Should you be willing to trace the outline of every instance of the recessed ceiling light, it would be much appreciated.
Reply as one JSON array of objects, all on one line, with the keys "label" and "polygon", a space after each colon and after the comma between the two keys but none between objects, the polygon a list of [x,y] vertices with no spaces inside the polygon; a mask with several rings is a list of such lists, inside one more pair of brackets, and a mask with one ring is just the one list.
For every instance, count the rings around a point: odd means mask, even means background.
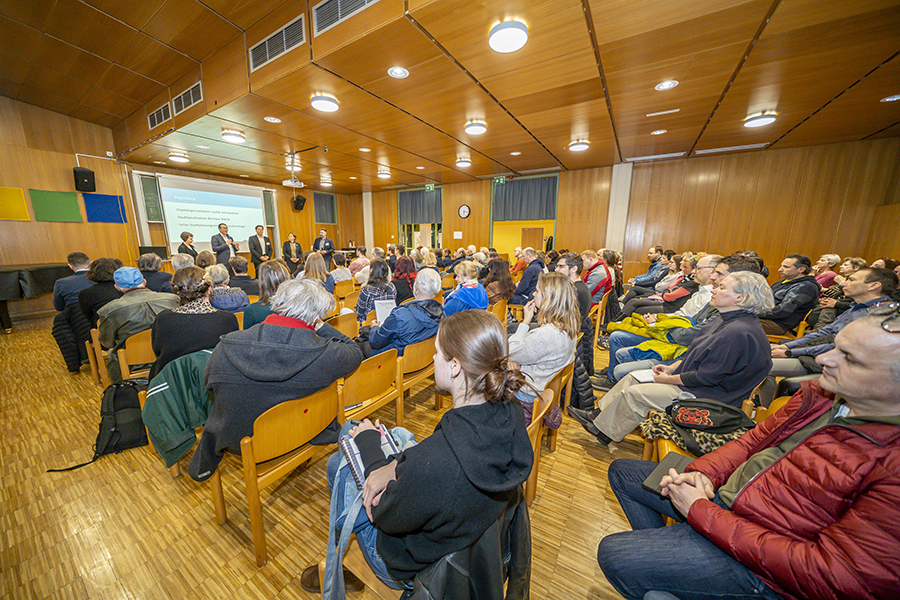
[{"label": "recessed ceiling light", "polygon": [[519,151],[514,151],[509,153],[511,154],[509,155],[513,156],[517,156],[521,155],[521,152]]},{"label": "recessed ceiling light", "polygon": [[355,180],[358,178],[354,176],[350,176],[349,179],[354,180]]},{"label": "recessed ceiling light", "polygon": [[316,95],[311,98],[311,106],[317,110],[324,112],[336,112],[339,108],[339,104],[337,100],[331,97],[322,95]]},{"label": "recessed ceiling light", "polygon": [[651,113],[646,114],[646,117],[650,117],[659,116],[667,114],[670,114],[679,112],[681,110],[678,108],[674,109],[668,110],[662,111]]},{"label": "recessed ceiling light", "polygon": [[460,157],[456,162],[456,166],[461,168],[468,167],[472,164],[470,159],[466,157]]},{"label": "recessed ceiling light", "polygon": [[524,23],[512,20],[500,23],[491,28],[489,36],[489,46],[495,51],[499,53],[509,53],[517,51],[526,44],[528,37],[528,28]]},{"label": "recessed ceiling light", "polygon": [[768,113],[765,113],[754,115],[745,119],[744,124],[745,127],[752,128],[763,127],[776,121],[776,114],[772,112]]},{"label": "recessed ceiling light", "polygon": [[655,130],[651,132],[651,135],[661,135],[666,133],[668,131],[664,129],[658,129],[660,130]]},{"label": "recessed ceiling light", "polygon": [[167,163],[165,161],[153,160],[154,164],[158,164],[163,165]]},{"label": "recessed ceiling light", "polygon": [[900,94],[896,95],[889,96],[880,100],[880,102],[885,102],[883,103],[891,102],[900,101]]},{"label": "recessed ceiling light", "polygon": [[388,69],[387,72],[392,78],[398,79],[402,79],[408,77],[409,73],[408,69],[398,66],[393,66]]},{"label": "recessed ceiling light", "polygon": [[246,139],[244,134],[241,130],[226,129],[222,129],[221,135],[222,139],[228,142],[233,143],[244,143]]},{"label": "recessed ceiling light", "polygon": [[359,151],[362,152],[366,153],[371,152],[371,149],[364,147],[359,148]]},{"label": "recessed ceiling light", "polygon": [[680,83],[676,80],[667,80],[660,83],[655,86],[655,90],[659,91],[663,91],[671,89],[677,86]]},{"label": "recessed ceiling light", "polygon": [[295,155],[289,155],[286,157],[286,161],[285,168],[288,170],[293,172],[301,170],[300,158]]},{"label": "recessed ceiling light", "polygon": [[249,175],[245,174],[240,174],[239,177],[244,178],[249,178]]},{"label": "recessed ceiling light", "polygon": [[198,144],[197,143],[196,148],[203,149],[209,149],[210,147],[206,145]]},{"label": "recessed ceiling light", "polygon": [[568,147],[569,150],[575,152],[579,152],[587,150],[589,147],[589,142],[585,140],[578,140],[570,143]]},{"label": "recessed ceiling light", "polygon": [[271,116],[266,116],[265,118],[264,116],[264,121],[275,124],[280,123],[281,123],[281,119]]},{"label": "recessed ceiling light", "polygon": [[186,163],[190,161],[189,157],[186,153],[176,152],[170,152],[168,156],[169,160],[174,161],[172,162]]},{"label": "recessed ceiling light", "polygon": [[417,166],[416,169],[419,170],[423,170],[426,168],[423,166]]},{"label": "recessed ceiling light", "polygon": [[384,170],[380,170],[377,175],[378,178],[385,179],[389,179],[391,176],[389,171]]},{"label": "recessed ceiling light", "polygon": [[487,128],[485,123],[481,121],[472,121],[467,123],[465,127],[465,133],[472,135],[480,135],[485,133]]}]

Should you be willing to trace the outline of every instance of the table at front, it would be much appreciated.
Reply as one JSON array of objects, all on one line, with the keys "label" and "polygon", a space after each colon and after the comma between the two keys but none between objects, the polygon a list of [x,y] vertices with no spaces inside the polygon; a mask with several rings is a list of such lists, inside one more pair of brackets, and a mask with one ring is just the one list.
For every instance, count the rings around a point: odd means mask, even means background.
[{"label": "table at front", "polygon": [[52,292],[57,279],[70,275],[73,271],[65,264],[52,264],[50,265],[9,265],[0,267],[0,326],[8,333],[12,333],[12,324],[8,309],[7,301],[23,298],[35,298],[41,295]]}]

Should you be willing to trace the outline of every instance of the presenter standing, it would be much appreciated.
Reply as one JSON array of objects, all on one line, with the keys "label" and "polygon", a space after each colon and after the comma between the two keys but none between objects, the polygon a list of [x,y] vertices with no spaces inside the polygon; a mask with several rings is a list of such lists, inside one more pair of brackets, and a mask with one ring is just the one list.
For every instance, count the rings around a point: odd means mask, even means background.
[{"label": "presenter standing", "polygon": [[235,242],[232,237],[228,235],[228,226],[225,222],[218,225],[219,233],[211,238],[211,244],[212,250],[216,255],[216,263],[225,265],[229,270],[230,275],[234,275],[228,263],[231,258],[236,255],[239,248],[239,244]]},{"label": "presenter standing", "polygon": [[319,230],[319,237],[315,239],[313,246],[313,250],[321,254],[325,262],[327,268],[329,267],[335,249],[333,241],[327,237],[327,233],[324,228]]},{"label": "presenter standing", "polygon": [[251,256],[251,260],[257,273],[261,263],[271,259],[273,249],[269,238],[264,235],[264,227],[258,224],[255,229],[256,231],[256,236],[249,239],[248,243]]},{"label": "presenter standing", "polygon": [[283,246],[283,257],[287,264],[291,275],[294,275],[301,265],[301,259],[303,252],[302,247],[297,243],[295,234],[292,232],[288,234],[288,241],[285,242]]}]

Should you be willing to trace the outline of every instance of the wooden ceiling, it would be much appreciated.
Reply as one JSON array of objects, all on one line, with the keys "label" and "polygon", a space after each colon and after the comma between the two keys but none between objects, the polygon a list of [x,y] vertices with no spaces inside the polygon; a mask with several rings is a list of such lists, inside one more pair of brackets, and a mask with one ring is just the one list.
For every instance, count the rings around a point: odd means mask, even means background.
[{"label": "wooden ceiling", "polygon": [[[287,0],[0,0],[0,94],[112,128],[119,157],[137,165],[166,161],[173,150],[190,154],[187,170],[247,177],[276,184],[289,176],[283,155],[298,151],[302,163],[300,178],[310,188],[350,194],[396,187],[471,181],[484,177],[603,166],[648,156],[683,155],[737,146],[792,147],[900,135],[900,102],[879,102],[900,92],[900,0],[682,0],[678,2],[618,0],[380,0],[316,36],[310,30],[314,2]],[[302,15],[306,42],[251,73],[247,50]],[[529,42],[514,54],[498,54],[487,46],[490,27],[509,18],[528,24]],[[151,130],[146,116],[200,81],[204,100]],[[321,113],[308,102],[314,94],[332,95],[341,105],[336,113]],[[744,118],[760,112],[776,112],[777,122],[754,130],[743,126]],[[239,146],[222,141],[222,128],[243,130],[248,140]],[[463,127],[471,120],[485,121],[487,134],[467,135]],[[388,77],[387,68],[397,65],[410,70],[406,80]],[[570,152],[570,141],[589,140],[588,151]],[[673,89],[658,92],[653,87],[670,78],[680,83]],[[470,167],[456,167],[459,157],[471,160]],[[378,179],[379,170],[389,170],[390,179]],[[330,177],[335,185],[322,188],[321,181]]]}]

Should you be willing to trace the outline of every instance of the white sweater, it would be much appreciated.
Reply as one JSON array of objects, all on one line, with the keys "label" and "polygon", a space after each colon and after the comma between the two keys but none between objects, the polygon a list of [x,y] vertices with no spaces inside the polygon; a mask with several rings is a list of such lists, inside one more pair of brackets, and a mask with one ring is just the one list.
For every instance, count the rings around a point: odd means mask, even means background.
[{"label": "white sweater", "polygon": [[[543,392],[547,384],[558,371],[573,361],[575,356],[576,340],[553,325],[546,324],[532,330],[525,324],[519,324],[518,328],[509,340],[510,359],[519,363],[527,381],[539,392]],[[533,391],[525,387],[524,392],[531,395]]]}]

